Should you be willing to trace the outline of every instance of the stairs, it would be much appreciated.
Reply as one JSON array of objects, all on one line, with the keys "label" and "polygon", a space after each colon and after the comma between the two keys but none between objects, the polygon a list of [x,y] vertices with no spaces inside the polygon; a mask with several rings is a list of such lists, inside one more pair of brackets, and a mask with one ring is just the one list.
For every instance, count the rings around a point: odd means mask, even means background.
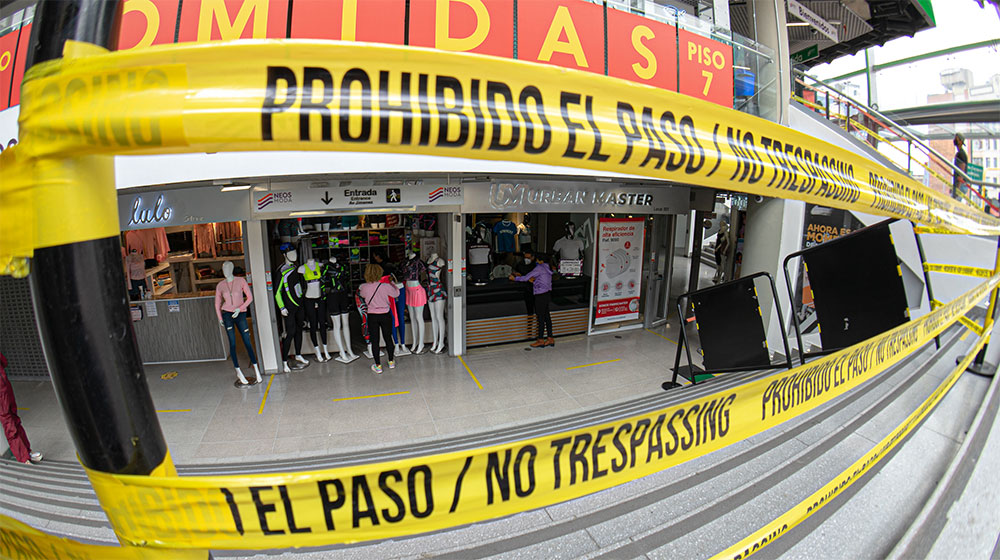
[{"label": "stairs", "polygon": [[[965,328],[954,326],[942,336],[942,349],[936,352],[932,343],[860,388],[785,424],[720,451],[630,483],[572,501],[487,522],[408,538],[296,551],[307,559],[349,556],[386,558],[425,557],[465,559],[495,556],[537,558],[701,558],[715,554],[781,514],[833,478],[904,420],[954,367],[955,357],[964,353],[973,339],[960,340]],[[870,473],[851,486],[843,496],[758,553],[758,557],[796,557],[879,558],[887,556],[920,513],[957,452],[989,386],[989,380],[965,374],[929,418]],[[491,432],[360,453],[247,464],[179,465],[181,475],[196,475],[313,470],[476,447],[552,433],[653,410],[766,375],[751,373],[720,377],[699,385],[606,406],[586,413]],[[45,531],[87,542],[113,544],[117,542],[80,466],[52,461],[30,466],[0,460],[0,511]],[[264,558],[276,552],[214,551],[214,558]]]}]

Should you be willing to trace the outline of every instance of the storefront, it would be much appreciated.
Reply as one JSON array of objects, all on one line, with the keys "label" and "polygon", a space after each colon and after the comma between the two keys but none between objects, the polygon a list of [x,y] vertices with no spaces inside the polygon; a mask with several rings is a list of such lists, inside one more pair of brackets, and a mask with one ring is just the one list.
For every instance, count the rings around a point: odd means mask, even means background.
[{"label": "storefront", "polygon": [[468,264],[466,320],[466,347],[539,339],[535,316],[533,285],[515,280],[535,266],[524,258],[526,249],[550,264],[553,271],[549,309],[555,336],[637,328],[662,322],[666,318],[674,215],[688,213],[693,207],[711,205],[711,192],[672,186],[644,186],[588,180],[556,180],[533,178],[509,178],[487,182],[462,184],[465,201],[463,205]]},{"label": "storefront", "polygon": [[135,331],[145,363],[222,360],[229,356],[229,340],[218,319],[216,289],[224,278],[223,264],[231,261],[234,275],[245,277],[255,299],[247,312],[255,351],[267,373],[332,359],[347,364],[363,354],[368,340],[356,297],[368,263],[380,264],[413,298],[397,302],[398,329],[393,332],[398,351],[461,354],[471,347],[530,340],[538,338],[533,283],[510,280],[529,273],[536,263],[526,261],[525,251],[552,264],[550,315],[555,336],[590,334],[656,325],[666,317],[675,216],[712,205],[712,192],[674,186],[650,186],[582,179],[557,180],[530,176],[380,178],[376,176],[312,176],[296,180],[268,179],[166,190],[130,189],[119,194],[126,285],[131,293]]},{"label": "storefront", "polygon": [[143,363],[161,363],[223,360],[228,357],[229,342],[221,326],[215,298],[217,286],[224,280],[223,267],[225,262],[232,262],[234,275],[245,278],[252,285],[246,254],[245,230],[249,212],[246,200],[246,187],[204,186],[166,190],[132,189],[120,191],[118,199],[123,261],[135,333]]},{"label": "storefront", "polygon": [[356,297],[368,264],[380,264],[385,275],[391,275],[403,287],[395,309],[398,325],[393,332],[397,353],[444,352],[455,354],[462,339],[462,311],[461,276],[454,273],[455,252],[462,246],[455,217],[461,211],[462,186],[449,184],[448,180],[337,178],[294,181],[273,180],[266,186],[254,187],[250,202],[255,227],[259,227],[265,240],[265,266],[270,301],[274,302],[273,334],[278,343],[278,367],[295,369],[313,361],[353,362],[367,346],[367,331]]}]

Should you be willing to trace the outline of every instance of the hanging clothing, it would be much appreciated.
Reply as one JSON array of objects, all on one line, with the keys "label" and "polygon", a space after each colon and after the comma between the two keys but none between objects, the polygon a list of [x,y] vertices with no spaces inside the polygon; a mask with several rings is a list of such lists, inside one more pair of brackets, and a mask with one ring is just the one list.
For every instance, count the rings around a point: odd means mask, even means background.
[{"label": "hanging clothing", "polygon": [[397,298],[395,298],[395,305],[394,312],[398,321],[392,329],[392,339],[395,344],[405,344],[405,311],[407,302],[406,297],[406,290],[401,290]]},{"label": "hanging clothing", "polygon": [[428,300],[432,302],[448,298],[440,277],[443,267],[434,263],[428,264],[428,273],[429,281],[427,291]]},{"label": "hanging clothing", "polygon": [[494,225],[492,230],[496,241],[496,251],[502,253],[514,252],[516,247],[516,236],[518,233],[518,226],[509,220],[502,220]]},{"label": "hanging clothing", "polygon": [[216,244],[216,233],[214,224],[198,224],[193,227],[194,241],[194,252],[196,257],[202,254],[205,254],[214,256],[214,251]]},{"label": "hanging clothing", "polygon": [[126,251],[130,252],[134,249],[143,255],[143,259],[154,259],[161,262],[167,258],[170,250],[166,235],[165,228],[151,228],[153,229],[131,230],[125,233],[126,247]]}]

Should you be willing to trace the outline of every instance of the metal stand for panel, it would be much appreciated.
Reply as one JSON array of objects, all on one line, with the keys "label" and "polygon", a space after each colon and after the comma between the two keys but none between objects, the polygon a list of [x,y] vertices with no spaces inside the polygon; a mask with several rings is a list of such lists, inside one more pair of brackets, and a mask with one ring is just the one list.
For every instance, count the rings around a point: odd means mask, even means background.
[{"label": "metal stand for panel", "polygon": [[[680,341],[676,352],[672,380],[662,383],[662,389],[667,390],[680,386],[679,377],[684,377],[690,380],[692,385],[697,384],[697,375],[709,375],[749,371],[781,367],[783,364],[773,364],[714,369],[709,371],[694,365],[690,349],[690,342],[688,338],[685,325],[682,318],[680,329]],[[772,277],[767,272],[760,272],[738,279],[716,285],[711,287],[682,294],[678,297],[677,304],[678,317],[684,318],[684,305],[692,296],[710,294],[724,289],[738,283],[752,282],[757,277],[767,277],[776,306],[779,297]],[[793,367],[788,343],[788,339],[780,309],[776,309],[778,317],[781,336],[785,351],[785,365],[789,370]],[[680,366],[682,348],[687,358],[687,365]]]}]

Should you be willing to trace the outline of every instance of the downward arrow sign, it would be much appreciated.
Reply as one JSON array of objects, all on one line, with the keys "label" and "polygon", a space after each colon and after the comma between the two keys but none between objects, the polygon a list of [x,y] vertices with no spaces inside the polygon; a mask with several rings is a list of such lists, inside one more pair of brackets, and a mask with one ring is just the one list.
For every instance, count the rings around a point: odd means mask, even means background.
[{"label": "downward arrow sign", "polygon": [[328,191],[325,191],[324,194],[325,196],[320,200],[323,201],[325,205],[329,205],[329,204],[333,199],[329,196]]}]

